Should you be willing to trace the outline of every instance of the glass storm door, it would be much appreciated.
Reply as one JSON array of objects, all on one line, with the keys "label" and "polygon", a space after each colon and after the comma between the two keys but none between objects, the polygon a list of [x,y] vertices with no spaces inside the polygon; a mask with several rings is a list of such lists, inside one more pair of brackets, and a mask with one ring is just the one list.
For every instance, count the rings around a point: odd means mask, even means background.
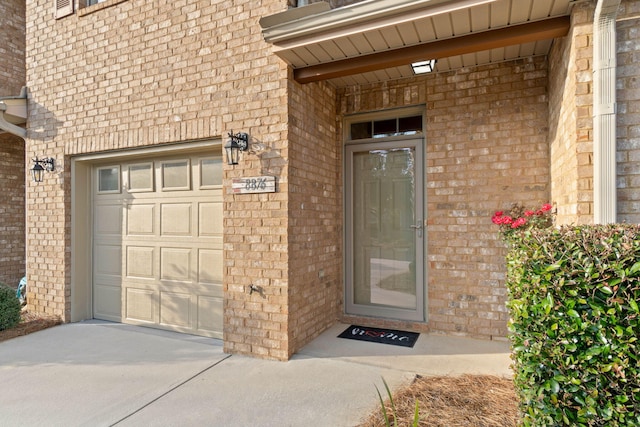
[{"label": "glass storm door", "polygon": [[347,226],[346,251],[346,271],[347,275],[346,298],[347,313],[352,314],[420,321],[424,320],[424,239],[422,147],[422,140],[383,142],[347,146],[346,219]]}]

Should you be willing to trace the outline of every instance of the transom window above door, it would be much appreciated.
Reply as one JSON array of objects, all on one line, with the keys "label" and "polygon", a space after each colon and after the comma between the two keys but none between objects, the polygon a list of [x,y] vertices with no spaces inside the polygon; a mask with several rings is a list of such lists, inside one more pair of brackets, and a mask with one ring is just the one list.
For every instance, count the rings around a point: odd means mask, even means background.
[{"label": "transom window above door", "polygon": [[345,117],[343,131],[344,143],[349,144],[353,143],[357,144],[366,143],[384,140],[402,139],[408,137],[423,137],[424,133],[424,124],[426,107],[425,104],[407,107],[353,114]]},{"label": "transom window above door", "polygon": [[353,122],[350,124],[349,135],[349,140],[356,140],[378,138],[384,138],[396,136],[421,134],[423,129],[423,119],[422,115],[411,115],[411,116],[391,118]]}]

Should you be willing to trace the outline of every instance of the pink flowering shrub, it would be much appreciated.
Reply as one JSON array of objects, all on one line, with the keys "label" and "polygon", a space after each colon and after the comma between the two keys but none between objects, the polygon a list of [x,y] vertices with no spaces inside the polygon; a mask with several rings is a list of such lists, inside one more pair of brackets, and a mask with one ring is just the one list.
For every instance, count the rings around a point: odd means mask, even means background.
[{"label": "pink flowering shrub", "polygon": [[553,219],[552,204],[546,203],[536,210],[529,210],[518,204],[513,205],[509,212],[501,211],[495,212],[492,218],[492,222],[500,227],[500,231],[503,237],[507,239],[511,238],[517,232],[535,229],[547,228],[553,225]]}]

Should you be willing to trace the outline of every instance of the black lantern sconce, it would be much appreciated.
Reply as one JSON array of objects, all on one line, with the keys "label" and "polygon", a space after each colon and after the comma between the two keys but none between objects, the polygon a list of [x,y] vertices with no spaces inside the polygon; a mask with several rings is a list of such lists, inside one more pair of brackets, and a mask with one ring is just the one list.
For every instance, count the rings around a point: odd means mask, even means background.
[{"label": "black lantern sconce", "polygon": [[34,182],[39,183],[43,181],[45,171],[49,172],[53,172],[55,169],[55,162],[53,158],[49,158],[39,159],[36,157],[33,161],[34,165],[30,171]]},{"label": "black lantern sconce", "polygon": [[249,144],[249,135],[246,133],[240,133],[234,134],[231,131],[228,135],[230,139],[228,143],[224,147],[226,151],[228,165],[237,165],[239,160],[240,155],[240,151],[247,151]]}]

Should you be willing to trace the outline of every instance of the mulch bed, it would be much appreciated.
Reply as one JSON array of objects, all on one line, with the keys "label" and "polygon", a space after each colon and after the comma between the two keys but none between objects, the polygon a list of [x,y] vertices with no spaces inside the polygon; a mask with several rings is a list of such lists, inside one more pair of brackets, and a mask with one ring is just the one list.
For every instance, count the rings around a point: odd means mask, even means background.
[{"label": "mulch bed", "polygon": [[[458,377],[417,377],[410,386],[394,394],[394,401],[398,418],[397,426],[413,426],[416,398],[419,402],[420,426],[437,427],[513,427],[518,425],[519,418],[516,396],[512,380],[495,376],[479,375],[465,375]],[[380,408],[359,427],[370,427],[387,426]],[[392,410],[387,398],[387,413],[393,426]],[[386,391],[380,390],[384,397]]]},{"label": "mulch bed", "polygon": [[33,313],[23,310],[21,314],[21,321],[16,327],[0,331],[0,342],[13,338],[25,335],[58,325],[62,323],[59,317]]}]

